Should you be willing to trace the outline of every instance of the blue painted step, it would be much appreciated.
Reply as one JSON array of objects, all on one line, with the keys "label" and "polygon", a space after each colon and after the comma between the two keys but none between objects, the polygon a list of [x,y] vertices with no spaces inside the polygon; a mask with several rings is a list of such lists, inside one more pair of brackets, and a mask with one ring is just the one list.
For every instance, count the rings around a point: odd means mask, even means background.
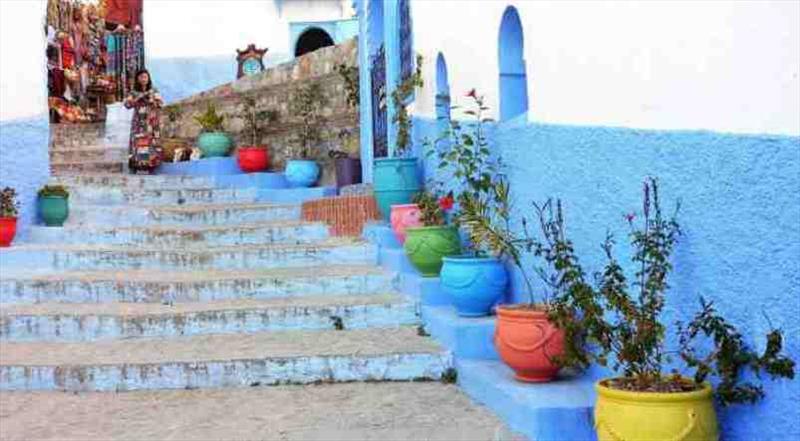
[{"label": "blue painted step", "polygon": [[215,186],[214,180],[206,177],[178,176],[157,176],[135,175],[117,174],[95,175],[86,175],[62,176],[51,178],[50,183],[76,187],[87,186],[112,188],[116,187],[134,190],[151,189],[151,190],[168,189],[201,188],[211,188]]},{"label": "blue painted step", "polygon": [[124,204],[147,205],[166,205],[170,206],[202,204],[243,203],[256,203],[258,198],[258,190],[254,188],[230,188],[226,189],[214,188],[159,189],[133,190],[118,188],[92,187],[69,187],[70,195],[70,202],[75,205],[117,205]]},{"label": "blue painted step", "polygon": [[297,204],[226,204],[224,205],[203,205],[147,207],[121,206],[117,207],[91,206],[71,207],[70,216],[65,225],[92,225],[124,227],[122,226],[138,227],[151,225],[194,226],[227,226],[239,224],[247,224],[276,221],[299,220],[301,216],[301,206]]}]

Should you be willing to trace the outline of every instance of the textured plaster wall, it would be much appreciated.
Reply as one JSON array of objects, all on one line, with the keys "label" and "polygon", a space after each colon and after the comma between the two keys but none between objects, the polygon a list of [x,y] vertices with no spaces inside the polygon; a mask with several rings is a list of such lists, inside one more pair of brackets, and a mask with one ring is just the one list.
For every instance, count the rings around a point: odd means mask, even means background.
[{"label": "textured plaster wall", "polygon": [[[543,201],[549,196],[562,198],[565,207],[568,233],[588,274],[601,269],[604,260],[600,246],[608,230],[616,235],[619,260],[628,262],[627,225],[622,214],[633,212],[641,216],[641,183],[646,175],[660,178],[664,209],[672,210],[676,200],[682,201],[678,220],[684,233],[675,251],[665,319],[669,325],[677,319],[687,319],[699,309],[699,295],[714,301],[718,309],[743,331],[747,342],[760,350],[764,348],[763,335],[773,327],[783,329],[788,353],[800,364],[800,241],[800,138],[768,135],[748,136],[696,131],[653,131],[600,127],[528,124],[523,117],[490,130],[493,149],[505,157],[512,186],[516,217],[534,215],[530,201]],[[766,382],[767,399],[755,406],[743,405],[719,411],[724,440],[779,440],[800,438],[800,407],[800,381]],[[417,118],[415,122],[415,139],[432,138],[436,132],[434,120]],[[512,294],[513,300],[525,299],[518,276]],[[429,162],[425,173],[432,173]],[[595,370],[592,375],[606,375]]]}]

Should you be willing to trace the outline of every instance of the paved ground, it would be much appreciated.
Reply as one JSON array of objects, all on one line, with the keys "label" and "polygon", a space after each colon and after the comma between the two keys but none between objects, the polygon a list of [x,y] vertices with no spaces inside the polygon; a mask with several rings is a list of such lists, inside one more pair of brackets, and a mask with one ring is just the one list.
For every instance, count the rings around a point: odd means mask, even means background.
[{"label": "paved ground", "polygon": [[502,441],[522,439],[511,434],[503,424],[487,410],[474,404],[454,386],[432,383],[353,383],[333,385],[264,387],[243,389],[78,394],[54,392],[0,392],[0,440],[240,440],[376,440],[383,441],[406,440],[436,440],[449,441],[472,440]]}]

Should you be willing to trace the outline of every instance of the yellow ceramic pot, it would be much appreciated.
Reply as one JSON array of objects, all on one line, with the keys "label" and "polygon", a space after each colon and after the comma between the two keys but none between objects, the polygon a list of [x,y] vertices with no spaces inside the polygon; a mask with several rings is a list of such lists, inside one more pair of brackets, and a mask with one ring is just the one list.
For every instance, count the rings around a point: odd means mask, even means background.
[{"label": "yellow ceramic pot", "polygon": [[717,421],[712,399],[712,387],[708,384],[704,384],[701,390],[677,393],[656,393],[624,391],[610,388],[605,385],[607,380],[602,380],[595,385],[598,396],[594,411],[595,427],[598,441],[718,441]]}]

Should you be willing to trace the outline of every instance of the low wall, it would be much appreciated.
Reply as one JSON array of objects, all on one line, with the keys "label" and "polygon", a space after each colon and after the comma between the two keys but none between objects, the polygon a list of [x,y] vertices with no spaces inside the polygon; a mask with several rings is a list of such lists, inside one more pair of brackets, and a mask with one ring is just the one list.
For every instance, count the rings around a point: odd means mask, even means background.
[{"label": "low wall", "polygon": [[[324,168],[320,184],[327,185],[335,182],[335,170],[327,154],[329,150],[349,150],[356,155],[358,151],[357,141],[359,124],[357,110],[348,106],[344,80],[334,69],[340,62],[352,66],[357,64],[357,41],[353,39],[336,46],[324,48],[269,69],[258,75],[243,78],[198,94],[170,105],[180,110],[182,115],[172,124],[164,113],[162,117],[163,136],[171,135],[193,142],[200,133],[200,127],[192,118],[205,110],[208,103],[213,101],[218,112],[226,115],[225,129],[234,139],[236,145],[251,144],[250,136],[244,132],[244,121],[231,115],[240,113],[245,97],[254,97],[260,109],[277,111],[279,120],[266,129],[262,141],[270,146],[271,170],[283,170],[287,156],[287,148],[296,136],[302,121],[290,112],[290,97],[296,88],[313,82],[320,83],[328,103],[322,111],[323,121],[323,141],[316,158]],[[349,141],[338,136],[342,130],[353,134]]]}]

